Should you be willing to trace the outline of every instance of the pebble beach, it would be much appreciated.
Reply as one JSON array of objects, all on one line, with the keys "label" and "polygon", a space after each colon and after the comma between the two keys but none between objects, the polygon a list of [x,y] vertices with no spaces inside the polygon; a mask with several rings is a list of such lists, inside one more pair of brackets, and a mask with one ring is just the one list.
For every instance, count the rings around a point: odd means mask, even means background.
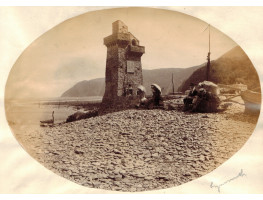
[{"label": "pebble beach", "polygon": [[217,113],[192,113],[179,110],[163,110],[159,109],[147,110],[130,109],[68,123],[56,124],[50,127],[20,127],[20,131],[15,131],[15,137],[29,154],[47,168],[59,175],[76,183],[87,187],[126,192],[137,192],[161,189],[177,186],[195,179],[204,175],[215,169],[227,160],[241,148],[252,134],[257,122],[258,116],[249,115],[244,113],[244,106],[237,103],[232,103],[227,110]]}]

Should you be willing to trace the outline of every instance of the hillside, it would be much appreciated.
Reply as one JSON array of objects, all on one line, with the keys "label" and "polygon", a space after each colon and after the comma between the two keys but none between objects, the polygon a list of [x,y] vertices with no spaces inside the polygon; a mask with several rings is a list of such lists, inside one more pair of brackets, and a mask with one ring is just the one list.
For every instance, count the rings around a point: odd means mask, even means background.
[{"label": "hillside", "polygon": [[[240,82],[244,84],[248,85],[248,89],[252,89],[255,88],[260,87],[259,77],[253,65],[248,57],[242,49],[238,45],[220,57],[216,60],[212,61],[211,64],[210,76],[209,80],[216,83],[227,84],[233,84],[237,82]],[[188,89],[191,82],[196,83],[200,82],[205,80],[206,72],[206,64],[203,64],[200,68],[193,73],[178,89],[180,91],[184,91]]]},{"label": "hillside", "polygon": [[86,80],[82,81],[81,81],[76,84],[71,88],[64,92],[61,96],[64,97],[76,97],[95,96],[103,96],[105,89],[105,79],[103,78],[99,78],[97,79],[93,79],[89,81]]},{"label": "hillside", "polygon": [[[172,92],[172,85],[171,83],[172,79],[172,75],[173,73],[174,87],[176,92],[178,88],[184,81],[186,79],[196,70],[201,67],[199,66],[193,66],[195,67],[185,68],[187,69],[179,68],[169,68],[150,70],[143,70],[143,81],[147,91],[147,95],[151,93],[150,88],[150,84],[155,83],[156,83],[161,86],[163,90],[163,94],[168,94],[166,93]],[[105,79],[103,78],[97,78],[99,79],[94,79],[87,81],[83,81],[79,82],[69,89],[62,94],[62,97],[74,97],[97,96],[103,96],[105,89]]]}]

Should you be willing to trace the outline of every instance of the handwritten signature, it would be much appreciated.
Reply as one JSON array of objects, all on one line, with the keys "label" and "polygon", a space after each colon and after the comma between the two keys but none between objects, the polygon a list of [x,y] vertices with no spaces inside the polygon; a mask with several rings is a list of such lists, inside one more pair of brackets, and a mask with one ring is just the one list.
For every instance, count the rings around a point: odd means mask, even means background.
[{"label": "handwritten signature", "polygon": [[238,177],[242,177],[247,175],[245,174],[244,173],[242,168],[241,170],[238,174],[238,175],[230,179],[219,185],[214,185],[212,181],[211,183],[210,186],[210,188],[217,188],[219,193],[221,192],[221,186],[225,185],[225,184],[230,182],[238,178]]}]

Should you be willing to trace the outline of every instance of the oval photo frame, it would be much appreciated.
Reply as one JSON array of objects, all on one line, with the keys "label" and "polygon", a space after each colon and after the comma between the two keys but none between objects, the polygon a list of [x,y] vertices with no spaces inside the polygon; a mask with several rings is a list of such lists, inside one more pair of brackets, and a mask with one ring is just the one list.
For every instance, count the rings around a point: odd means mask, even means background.
[{"label": "oval photo frame", "polygon": [[174,11],[150,8],[118,8],[91,12],[66,20],[45,33],[32,43],[20,56],[10,72],[6,86],[5,99],[6,117],[16,139],[30,155],[48,169],[63,177],[76,183],[87,187],[126,192],[139,192],[174,187],[201,177],[215,169],[227,160],[242,147],[254,131],[260,111],[261,95],[258,74],[246,54],[235,42],[215,28],[196,18]]}]

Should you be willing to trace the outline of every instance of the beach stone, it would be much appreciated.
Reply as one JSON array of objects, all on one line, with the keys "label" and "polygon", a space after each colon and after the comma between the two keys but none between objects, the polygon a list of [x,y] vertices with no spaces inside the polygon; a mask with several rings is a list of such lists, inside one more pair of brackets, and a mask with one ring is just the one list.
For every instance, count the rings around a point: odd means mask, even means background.
[{"label": "beach stone", "polygon": [[191,174],[189,173],[184,173],[183,176],[191,176]]},{"label": "beach stone", "polygon": [[144,161],[146,162],[151,161],[151,158],[146,158]]},{"label": "beach stone", "polygon": [[158,157],[160,155],[158,153],[154,153],[153,152],[152,157]]},{"label": "beach stone", "polygon": [[117,175],[113,178],[117,181],[121,181],[122,179],[122,175],[118,174],[120,175]]},{"label": "beach stone", "polygon": [[187,139],[187,137],[185,136],[182,138],[185,142]]},{"label": "beach stone", "polygon": [[166,155],[165,158],[169,160],[172,160],[174,158],[172,156],[168,155]]},{"label": "beach stone", "polygon": [[[37,132],[32,133],[28,130],[25,137],[29,137],[24,141],[29,143],[36,139],[40,145],[31,145],[28,151],[32,151],[39,162],[45,163],[45,167],[62,176],[84,186],[108,189],[112,189],[129,192],[161,189],[182,184],[199,177],[214,169],[221,164],[232,155],[242,146],[253,130],[254,125],[247,122],[240,123],[230,117],[233,113],[228,113],[208,114],[209,118],[203,118],[201,113],[187,114],[174,110],[173,112],[160,110],[135,110],[131,109],[116,112],[96,117],[73,122],[52,127],[46,127]],[[222,129],[224,124],[228,124],[229,129]],[[242,127],[241,131],[237,132],[238,127]],[[180,125],[176,120],[180,117]],[[221,117],[218,121],[218,116],[223,116]],[[142,184],[142,188],[137,186]],[[227,120],[224,115],[228,116]]]}]

